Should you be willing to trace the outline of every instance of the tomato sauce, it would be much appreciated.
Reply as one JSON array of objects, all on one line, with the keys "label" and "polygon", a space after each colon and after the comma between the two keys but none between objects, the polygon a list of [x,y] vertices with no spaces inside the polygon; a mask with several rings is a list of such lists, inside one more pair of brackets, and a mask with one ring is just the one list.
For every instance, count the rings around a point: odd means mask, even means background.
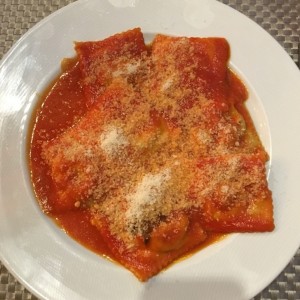
[{"label": "tomato sauce", "polygon": [[[65,59],[62,64],[62,73],[58,77],[45,91],[41,96],[36,109],[32,122],[33,122],[29,149],[29,162],[32,181],[37,200],[45,214],[54,219],[60,227],[64,229],[66,233],[87,248],[99,254],[114,259],[112,254],[105,243],[96,227],[90,223],[90,216],[88,211],[82,208],[75,208],[64,213],[57,213],[55,205],[55,196],[53,183],[50,174],[48,165],[43,161],[42,154],[42,143],[53,139],[70,127],[87,111],[84,93],[81,83],[81,75],[78,63],[76,59]],[[238,78],[231,71],[228,76],[228,80],[230,88],[230,97],[233,101],[247,98],[247,92],[245,88]],[[198,247],[185,256],[187,256],[223,238],[224,234],[209,233],[207,239]],[[248,119],[247,111],[240,108],[241,113]]]}]

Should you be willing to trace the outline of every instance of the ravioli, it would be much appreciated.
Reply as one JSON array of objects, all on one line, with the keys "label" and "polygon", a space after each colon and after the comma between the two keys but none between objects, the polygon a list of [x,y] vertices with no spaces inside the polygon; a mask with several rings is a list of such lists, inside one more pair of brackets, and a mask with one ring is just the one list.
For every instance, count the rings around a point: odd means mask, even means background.
[{"label": "ravioli", "polygon": [[50,211],[52,216],[61,218],[71,212],[77,211],[85,214],[85,218],[98,233],[112,258],[123,265],[143,281],[148,280],[174,261],[210,240],[213,235],[235,232],[259,232],[274,230],[272,196],[267,183],[265,165],[269,157],[261,143],[250,116],[244,104],[247,98],[247,89],[228,67],[230,48],[225,38],[192,38],[157,35],[150,46],[146,46],[140,29],[133,29],[98,42],[77,42],[75,46],[78,56],[82,84],[85,96],[81,99],[87,110],[79,119],[52,139],[41,141],[41,162],[48,171],[56,208]]}]

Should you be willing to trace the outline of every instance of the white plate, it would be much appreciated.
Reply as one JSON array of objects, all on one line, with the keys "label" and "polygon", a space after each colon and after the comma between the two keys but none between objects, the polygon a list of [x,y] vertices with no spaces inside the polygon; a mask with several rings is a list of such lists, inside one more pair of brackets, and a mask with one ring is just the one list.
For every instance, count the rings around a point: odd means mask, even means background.
[{"label": "white plate", "polygon": [[[261,28],[241,14],[218,2],[199,0],[174,0],[170,1],[150,0],[85,0],[76,2],[45,19],[26,34],[10,51],[2,61],[0,72],[0,160],[1,164],[0,187],[0,258],[6,266],[26,287],[40,298],[53,299],[237,299],[248,299],[254,296],[274,279],[289,261],[299,246],[300,210],[299,191],[300,141],[299,137],[300,121],[300,73],[285,51]],[[264,144],[271,155],[269,183],[274,195],[276,229],[273,233],[255,234],[236,234],[174,265],[147,283],[141,283],[127,270],[112,263],[83,248],[54,225],[40,210],[34,198],[27,167],[27,136],[29,121],[39,93],[58,72],[61,59],[74,54],[72,42],[76,40],[87,40],[100,39],[137,26],[141,27],[148,41],[156,33],[190,36],[222,36],[229,40],[232,51],[230,64],[246,82],[250,92],[249,106]]]}]

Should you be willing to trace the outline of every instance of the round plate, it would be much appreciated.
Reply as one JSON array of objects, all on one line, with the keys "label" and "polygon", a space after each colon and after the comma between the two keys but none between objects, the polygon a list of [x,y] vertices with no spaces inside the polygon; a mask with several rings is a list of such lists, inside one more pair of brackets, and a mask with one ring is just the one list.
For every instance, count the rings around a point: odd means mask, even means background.
[{"label": "round plate", "polygon": [[[53,299],[248,299],[254,296],[274,279],[289,261],[299,246],[300,211],[299,190],[300,153],[299,118],[300,73],[286,52],[261,28],[241,14],[218,2],[205,0],[172,0],[168,1],[152,0],[82,0],[70,5],[45,19],[21,38],[3,59],[0,68],[0,260],[26,287],[40,298]],[[185,36],[219,36],[227,38],[231,46],[231,57],[230,64],[245,82],[250,92],[249,107],[263,142],[271,157],[269,165],[269,182],[274,198],[276,229],[271,233],[235,234],[173,265],[146,283],[141,283],[127,270],[89,251],[70,238],[41,212],[34,197],[27,164],[29,138],[28,133],[34,108],[39,94],[58,73],[61,59],[74,55],[73,41],[98,40],[134,27],[141,27],[148,41],[157,33]]]}]

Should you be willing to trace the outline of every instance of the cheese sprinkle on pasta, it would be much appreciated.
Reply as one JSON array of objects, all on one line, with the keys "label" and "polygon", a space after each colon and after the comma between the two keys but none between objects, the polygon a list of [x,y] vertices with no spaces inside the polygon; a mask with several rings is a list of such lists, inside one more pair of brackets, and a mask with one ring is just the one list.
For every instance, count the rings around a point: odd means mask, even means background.
[{"label": "cheese sprinkle on pasta", "polygon": [[124,265],[128,266],[144,280],[178,257],[202,242],[210,232],[264,231],[273,229],[271,193],[267,186],[265,163],[268,158],[243,103],[246,99],[246,89],[240,84],[234,86],[235,77],[227,67],[229,45],[223,38],[180,38],[157,35],[150,48],[145,46],[139,30],[134,30],[100,42],[76,43],[88,110],[78,121],[53,139],[42,142],[41,157],[48,167],[55,193],[59,213],[87,210],[91,216],[91,221],[105,239],[112,252]]}]

